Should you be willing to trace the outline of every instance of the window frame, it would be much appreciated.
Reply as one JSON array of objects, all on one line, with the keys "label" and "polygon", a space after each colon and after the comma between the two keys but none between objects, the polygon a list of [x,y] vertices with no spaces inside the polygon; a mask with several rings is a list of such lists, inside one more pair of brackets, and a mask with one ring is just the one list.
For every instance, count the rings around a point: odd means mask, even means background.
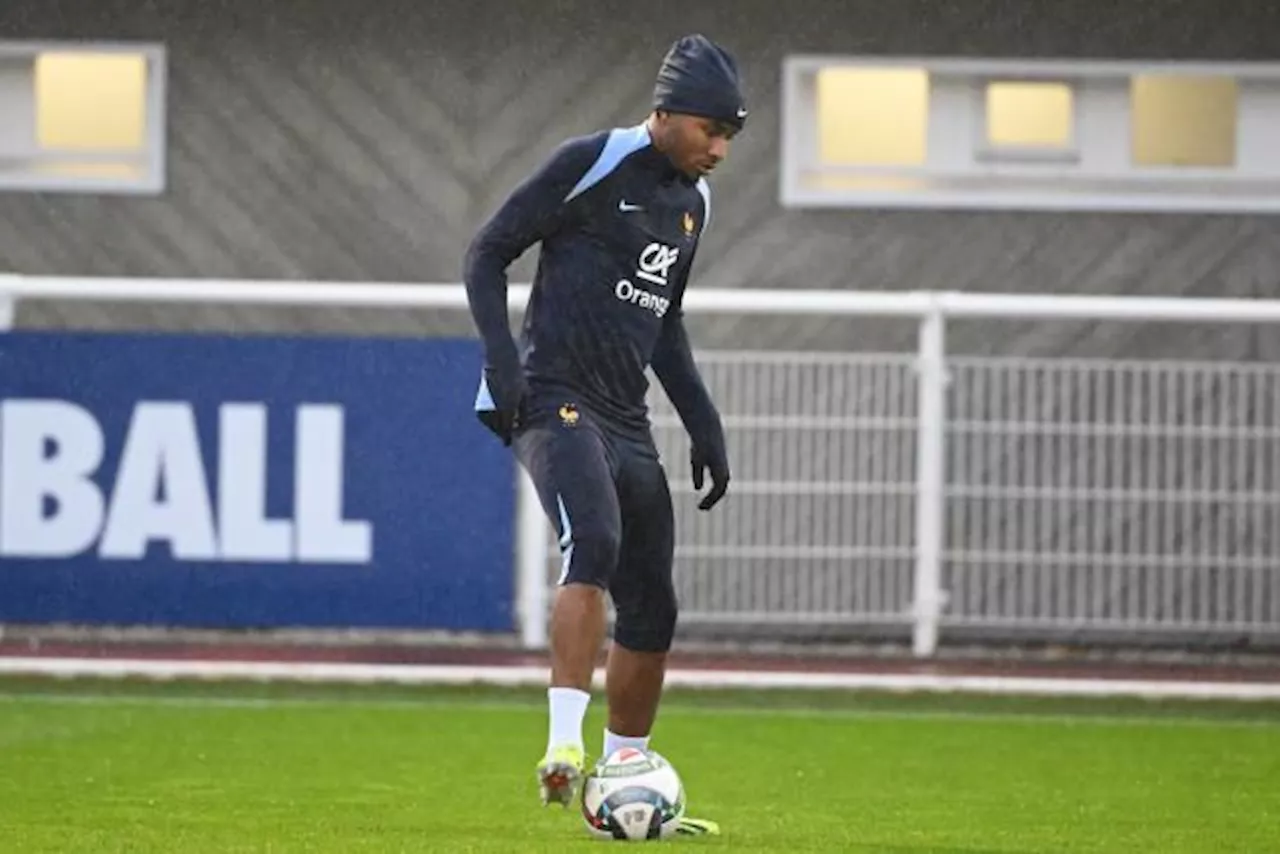
[{"label": "window frame", "polygon": [[[1054,210],[1153,212],[1280,213],[1280,147],[1267,142],[1280,136],[1280,62],[1211,62],[950,58],[903,56],[813,54],[784,56],[782,70],[779,201],[784,208]],[[813,91],[817,69],[848,65],[877,68],[906,66],[930,73],[929,144],[924,167],[836,167],[821,163],[816,154],[817,103]],[[1237,83],[1235,166],[1228,168],[1164,167],[1142,166],[1134,162],[1131,140],[1133,108],[1130,80],[1137,74],[1232,77]],[[1010,80],[1072,82],[1074,157],[997,148],[996,156],[981,151],[986,138],[985,81]],[[883,188],[883,179],[892,179],[907,190]]]},{"label": "window frame", "polygon": [[[0,192],[36,192],[114,195],[160,195],[166,188],[166,170],[168,63],[167,49],[163,44],[152,42],[21,40],[0,40],[0,64],[26,63],[32,83],[29,101],[6,103],[5,92],[0,88],[0,115],[10,109],[29,120],[30,139],[35,140],[39,109],[34,86],[35,64],[42,53],[128,54],[144,57],[147,69],[144,96],[144,133],[141,153],[116,149],[55,151],[42,150],[36,140],[28,148],[0,145]],[[58,174],[38,171],[39,166],[54,163],[74,164],[84,162],[141,164],[138,175],[116,178],[99,175]],[[22,97],[15,93],[7,93],[13,98]]]}]

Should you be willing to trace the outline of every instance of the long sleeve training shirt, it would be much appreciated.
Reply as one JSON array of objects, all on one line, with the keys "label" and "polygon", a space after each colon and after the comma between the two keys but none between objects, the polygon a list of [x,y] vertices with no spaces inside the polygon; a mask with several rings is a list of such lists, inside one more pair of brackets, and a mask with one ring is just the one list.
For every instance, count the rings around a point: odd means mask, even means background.
[{"label": "long sleeve training shirt", "polygon": [[[682,302],[695,252],[710,215],[709,189],[705,179],[690,180],[653,146],[646,126],[641,125],[570,139],[519,186],[481,228],[466,253],[464,279],[472,314],[482,339],[487,364],[501,371],[522,370],[531,391],[554,389],[578,396],[585,405],[613,424],[624,429],[648,429],[646,367],[652,367],[695,442],[716,440],[720,435],[719,418],[695,366],[682,320]],[[542,245],[519,343],[511,337],[507,305],[507,267],[536,242]]]}]

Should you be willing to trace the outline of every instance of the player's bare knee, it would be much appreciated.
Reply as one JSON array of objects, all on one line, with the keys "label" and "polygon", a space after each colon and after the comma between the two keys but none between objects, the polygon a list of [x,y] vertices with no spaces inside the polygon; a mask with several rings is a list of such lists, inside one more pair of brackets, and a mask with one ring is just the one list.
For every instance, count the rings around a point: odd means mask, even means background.
[{"label": "player's bare knee", "polygon": [[593,606],[599,603],[603,603],[607,591],[605,587],[598,583],[590,581],[566,581],[560,585],[556,595],[556,601],[565,601]]}]

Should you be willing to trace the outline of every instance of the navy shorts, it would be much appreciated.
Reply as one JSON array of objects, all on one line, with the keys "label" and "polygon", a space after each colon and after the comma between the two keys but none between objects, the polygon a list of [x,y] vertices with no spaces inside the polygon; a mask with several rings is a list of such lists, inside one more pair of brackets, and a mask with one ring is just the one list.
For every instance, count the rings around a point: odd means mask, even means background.
[{"label": "navy shorts", "polygon": [[515,453],[535,484],[542,506],[556,528],[563,558],[559,584],[588,583],[609,591],[617,614],[614,639],[632,650],[664,650],[669,646],[677,612],[673,585],[674,517],[667,477],[651,435],[611,427],[570,396],[554,397],[544,392],[527,399],[522,424],[513,441]]}]

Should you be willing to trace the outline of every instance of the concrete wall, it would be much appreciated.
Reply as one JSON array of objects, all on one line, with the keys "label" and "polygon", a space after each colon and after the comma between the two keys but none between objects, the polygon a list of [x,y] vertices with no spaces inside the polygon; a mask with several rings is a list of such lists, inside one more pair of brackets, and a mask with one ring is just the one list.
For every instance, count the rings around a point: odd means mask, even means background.
[{"label": "concrete wall", "polygon": [[[714,181],[716,223],[700,253],[697,285],[723,287],[829,287],[1190,294],[1261,294],[1280,290],[1280,233],[1273,218],[1072,214],[786,211],[778,205],[779,69],[785,53],[804,51],[1004,56],[1274,58],[1280,15],[1263,3],[1236,6],[1228,16],[1207,0],[1174,4],[1053,3],[1046,0],[941,2],[711,0],[702,3],[551,0],[544,2],[379,0],[371,3],[178,0],[162,4],[110,0],[8,0],[0,10],[0,37],[157,39],[170,48],[169,190],[157,199],[0,194],[0,268],[29,273],[415,281],[456,281],[465,244],[480,219],[563,137],[642,118],[661,55],[674,36],[703,30],[733,47],[742,61],[753,108],[753,122]],[[30,306],[20,315],[24,324],[325,328],[400,331],[467,331],[466,319],[357,313],[185,311]],[[1003,326],[999,335],[958,329],[952,343],[962,349],[1050,352],[1142,353],[1148,337],[1125,331]],[[761,343],[795,346],[889,347],[909,346],[911,330],[806,320],[751,331]],[[721,320],[699,324],[699,343],[711,347],[741,337],[741,324]],[[1195,344],[1238,357],[1261,345],[1254,335]],[[517,280],[532,273],[531,256],[512,270]]]}]

